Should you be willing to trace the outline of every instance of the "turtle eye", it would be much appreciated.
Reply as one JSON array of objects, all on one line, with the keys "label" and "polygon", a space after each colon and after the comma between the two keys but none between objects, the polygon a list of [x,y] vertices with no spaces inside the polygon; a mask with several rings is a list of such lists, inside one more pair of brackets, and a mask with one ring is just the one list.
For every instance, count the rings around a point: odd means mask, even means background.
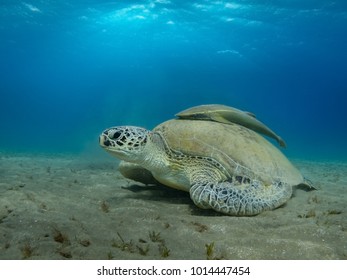
[{"label": "turtle eye", "polygon": [[111,137],[111,138],[116,139],[118,139],[121,135],[122,134],[118,131],[116,131]]}]

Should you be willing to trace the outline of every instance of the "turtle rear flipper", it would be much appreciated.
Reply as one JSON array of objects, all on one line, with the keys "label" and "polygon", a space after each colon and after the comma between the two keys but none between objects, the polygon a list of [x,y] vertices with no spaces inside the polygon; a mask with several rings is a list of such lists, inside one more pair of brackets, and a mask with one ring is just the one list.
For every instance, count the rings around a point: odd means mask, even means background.
[{"label": "turtle rear flipper", "polygon": [[313,182],[307,178],[304,177],[303,180],[303,182],[298,185],[297,188],[303,189],[307,191],[320,190],[320,187],[317,186],[313,184]]}]

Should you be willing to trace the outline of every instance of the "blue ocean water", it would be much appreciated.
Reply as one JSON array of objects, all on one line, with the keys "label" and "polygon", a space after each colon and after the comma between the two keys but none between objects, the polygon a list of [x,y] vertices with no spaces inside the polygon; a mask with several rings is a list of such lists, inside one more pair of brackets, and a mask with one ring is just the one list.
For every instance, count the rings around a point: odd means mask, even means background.
[{"label": "blue ocean water", "polygon": [[347,1],[305,0],[261,1],[242,0],[230,1],[177,1],[171,0],[117,1],[1,0],[0,9],[0,150],[13,152],[104,153],[98,146],[98,134],[109,126],[129,124],[151,128],[186,108],[200,104],[221,103],[255,113],[257,117],[285,139],[288,147],[284,152],[290,157],[306,159],[347,160],[347,109]]}]

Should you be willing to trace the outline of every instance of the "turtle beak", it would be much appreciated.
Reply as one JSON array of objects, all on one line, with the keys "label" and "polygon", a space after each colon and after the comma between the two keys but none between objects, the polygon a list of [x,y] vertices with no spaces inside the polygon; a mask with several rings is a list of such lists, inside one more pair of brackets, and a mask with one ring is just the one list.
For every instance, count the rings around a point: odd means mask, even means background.
[{"label": "turtle beak", "polygon": [[110,142],[105,135],[103,135],[103,134],[99,136],[99,143],[101,147],[105,148],[110,146]]}]

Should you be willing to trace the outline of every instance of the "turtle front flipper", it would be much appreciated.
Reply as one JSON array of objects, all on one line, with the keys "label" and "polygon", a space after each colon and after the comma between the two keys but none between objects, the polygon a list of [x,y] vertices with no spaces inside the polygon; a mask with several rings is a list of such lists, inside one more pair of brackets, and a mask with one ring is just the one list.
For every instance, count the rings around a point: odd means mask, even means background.
[{"label": "turtle front flipper", "polygon": [[239,216],[249,216],[258,214],[266,210],[271,210],[280,206],[286,202],[292,196],[292,188],[290,185],[280,182],[273,183],[272,185],[266,186],[260,182],[236,175],[232,180],[221,182],[195,182],[190,189],[190,197],[198,207],[205,209],[211,209],[225,214]]},{"label": "turtle front flipper", "polygon": [[138,164],[122,161],[121,161],[118,167],[118,171],[125,177],[132,180],[143,183],[143,184],[148,185],[158,184],[158,181],[153,177],[152,173]]}]

